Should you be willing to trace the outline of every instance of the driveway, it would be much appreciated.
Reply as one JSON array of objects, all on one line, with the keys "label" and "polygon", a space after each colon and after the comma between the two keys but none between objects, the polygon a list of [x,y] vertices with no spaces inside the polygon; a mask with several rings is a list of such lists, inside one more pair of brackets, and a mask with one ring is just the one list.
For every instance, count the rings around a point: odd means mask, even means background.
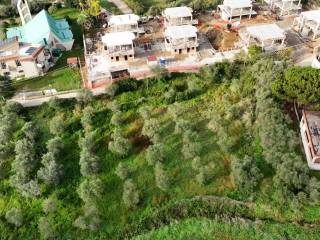
[{"label": "driveway", "polygon": [[133,13],[133,12],[126,3],[122,0],[107,0],[117,6],[118,9],[124,14],[129,14]]}]

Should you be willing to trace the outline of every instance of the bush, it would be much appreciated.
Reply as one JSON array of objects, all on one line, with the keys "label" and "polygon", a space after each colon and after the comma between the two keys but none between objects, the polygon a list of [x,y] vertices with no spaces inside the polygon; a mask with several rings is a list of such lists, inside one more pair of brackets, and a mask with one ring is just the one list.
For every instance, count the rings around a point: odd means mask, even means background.
[{"label": "bush", "polygon": [[57,211],[57,203],[56,199],[52,198],[48,198],[44,200],[42,204],[42,209],[45,214],[52,213],[56,211]]},{"label": "bush", "polygon": [[125,164],[121,162],[120,162],[117,167],[115,171],[115,174],[122,180],[127,180],[130,175],[130,171],[129,167]]},{"label": "bush", "polygon": [[164,169],[163,165],[159,162],[157,162],[154,169],[155,179],[157,187],[163,191],[167,191],[169,187],[169,179],[167,174],[165,170]]},{"label": "bush", "polygon": [[40,217],[39,221],[38,222],[38,229],[40,234],[43,239],[54,239],[58,236],[56,236],[56,232],[54,228],[53,229],[53,224],[49,222],[48,218],[44,217]]},{"label": "bush", "polygon": [[159,162],[163,162],[165,158],[165,156],[164,145],[161,143],[156,143],[156,144],[149,146],[146,152],[146,159],[148,163],[150,166],[154,166],[155,164]]},{"label": "bush", "polygon": [[112,135],[113,141],[110,141],[108,145],[110,151],[121,156],[127,156],[129,153],[131,149],[131,144],[128,139],[125,138],[121,135],[120,130],[115,129],[114,133]]},{"label": "bush", "polygon": [[124,184],[123,196],[122,196],[125,206],[127,206],[129,208],[135,208],[139,202],[139,193],[136,187],[136,186],[131,179],[129,179],[125,181]]},{"label": "bush", "polygon": [[12,208],[8,210],[5,215],[6,220],[10,223],[16,226],[17,227],[21,226],[23,221],[23,217],[21,209],[13,208]]},{"label": "bush", "polygon": [[63,134],[66,126],[65,125],[65,121],[63,116],[62,115],[58,115],[51,119],[50,124],[50,131],[53,135],[57,135],[58,136]]}]

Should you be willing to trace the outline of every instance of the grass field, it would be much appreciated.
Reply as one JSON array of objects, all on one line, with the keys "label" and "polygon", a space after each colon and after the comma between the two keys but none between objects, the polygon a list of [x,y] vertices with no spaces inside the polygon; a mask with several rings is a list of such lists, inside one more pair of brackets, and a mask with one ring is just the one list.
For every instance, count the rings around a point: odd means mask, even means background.
[{"label": "grass field", "polygon": [[271,223],[258,223],[241,219],[225,220],[211,220],[203,218],[205,219],[188,219],[169,226],[166,226],[157,230],[141,236],[132,239],[137,240],[147,240],[151,239],[156,240],[167,240],[171,239],[180,240],[186,239],[209,240],[219,239],[238,240],[266,240],[270,239],[277,240],[283,240],[285,235],[287,239],[317,239],[320,233],[318,229],[308,229],[292,224],[287,225]]},{"label": "grass field", "polygon": [[23,80],[14,81],[13,86],[16,91],[29,90],[27,91],[42,90],[52,88],[56,89],[58,91],[62,91],[76,89],[81,89],[81,76],[77,69],[63,68],[61,69],[53,70],[44,76]]}]

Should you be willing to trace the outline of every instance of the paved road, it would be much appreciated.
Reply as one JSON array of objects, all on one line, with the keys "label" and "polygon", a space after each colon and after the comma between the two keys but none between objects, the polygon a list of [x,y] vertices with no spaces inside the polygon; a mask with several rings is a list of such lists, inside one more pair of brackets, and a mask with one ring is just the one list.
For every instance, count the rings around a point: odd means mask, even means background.
[{"label": "paved road", "polygon": [[132,9],[130,9],[128,5],[122,0],[107,0],[110,2],[116,5],[119,10],[124,14],[129,14],[133,13]]},{"label": "paved road", "polygon": [[[32,107],[39,106],[46,102],[47,102],[52,98],[68,99],[72,98],[76,98],[80,90],[75,90],[75,91],[64,93],[62,93],[52,96],[41,97],[30,99],[14,98],[9,101],[14,101],[19,103],[24,107]],[[99,96],[97,95],[105,94],[105,87],[100,88],[94,89],[92,91],[94,96]]]}]

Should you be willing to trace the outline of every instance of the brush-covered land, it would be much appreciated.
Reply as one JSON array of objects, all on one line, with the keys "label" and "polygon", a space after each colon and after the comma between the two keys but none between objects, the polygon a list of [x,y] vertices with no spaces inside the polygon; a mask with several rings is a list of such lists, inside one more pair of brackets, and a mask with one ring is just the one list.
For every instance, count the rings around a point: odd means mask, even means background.
[{"label": "brush-covered land", "polygon": [[[287,88],[279,83],[279,79],[288,79],[296,69],[289,61],[277,61],[269,56],[250,51],[249,57],[240,54],[237,61],[219,63],[204,68],[197,74],[178,74],[170,75],[162,69],[157,69],[155,78],[140,81],[126,80],[115,83],[108,90],[108,94],[98,98],[85,91],[75,100],[53,100],[39,107],[24,109],[12,102],[3,103],[1,110],[0,127],[0,239],[224,239],[320,239],[320,193],[319,174],[308,169],[298,134],[297,123],[286,102],[294,96],[293,88]],[[299,85],[309,90],[307,78],[320,75],[307,67],[300,78],[307,82]]]}]

